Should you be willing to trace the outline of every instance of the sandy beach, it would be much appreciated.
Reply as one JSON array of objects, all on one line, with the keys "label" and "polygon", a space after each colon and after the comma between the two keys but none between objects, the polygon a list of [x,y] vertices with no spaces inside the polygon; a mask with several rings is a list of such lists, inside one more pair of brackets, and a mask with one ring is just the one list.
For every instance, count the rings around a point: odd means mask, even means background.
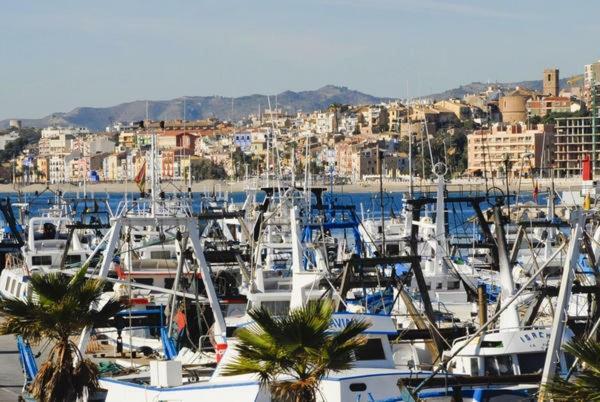
[{"label": "sandy beach", "polygon": [[[483,179],[456,179],[448,181],[447,186],[448,191],[470,193],[485,192],[487,188],[496,187],[506,192],[506,182],[502,179],[488,179],[487,186]],[[241,192],[248,188],[256,187],[256,181],[206,180],[192,184],[192,192]],[[24,185],[0,184],[0,192],[7,193],[20,191],[25,192],[41,192],[48,188],[54,191],[71,192],[83,192],[85,187],[81,184],[62,183],[60,184],[34,184]],[[85,191],[92,193],[109,193],[138,192],[136,184],[131,182],[109,183],[103,183],[86,184]],[[509,185],[511,193],[525,191],[533,191],[536,183],[540,192],[546,191],[551,185],[550,179],[538,179],[534,182],[530,179],[511,179]],[[334,192],[353,193],[370,193],[379,191],[379,182],[375,180],[334,186]],[[569,190],[580,190],[582,183],[578,177],[573,179],[554,179],[554,186],[557,191]],[[404,192],[409,191],[409,181],[392,181],[384,180],[383,189],[387,192]],[[162,189],[167,192],[187,191],[187,184],[180,182],[162,182]],[[414,179],[414,191],[435,191],[436,184],[431,181],[423,181]],[[313,186],[320,186],[329,188],[329,183],[313,183]]]}]

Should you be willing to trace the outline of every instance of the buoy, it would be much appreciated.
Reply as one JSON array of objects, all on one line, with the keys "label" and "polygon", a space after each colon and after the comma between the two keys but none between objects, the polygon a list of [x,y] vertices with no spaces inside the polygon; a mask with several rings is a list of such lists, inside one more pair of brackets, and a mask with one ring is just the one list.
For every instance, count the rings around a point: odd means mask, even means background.
[{"label": "buoy", "polygon": [[227,347],[227,343],[217,343],[215,348],[216,356],[216,362],[219,363],[223,356]]},{"label": "buoy", "polygon": [[589,192],[585,197],[584,199],[583,208],[585,210],[589,210],[591,207],[591,198]]}]

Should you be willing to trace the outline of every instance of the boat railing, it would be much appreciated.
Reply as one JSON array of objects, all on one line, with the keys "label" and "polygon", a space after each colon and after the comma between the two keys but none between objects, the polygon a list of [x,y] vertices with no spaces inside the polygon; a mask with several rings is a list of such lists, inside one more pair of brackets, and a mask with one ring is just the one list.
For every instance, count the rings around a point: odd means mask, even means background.
[{"label": "boat railing", "polygon": [[148,216],[154,211],[154,215],[163,216],[192,216],[192,210],[189,202],[185,199],[173,199],[157,200],[153,201],[148,199],[141,199],[137,200],[124,200],[119,203],[115,216]]}]

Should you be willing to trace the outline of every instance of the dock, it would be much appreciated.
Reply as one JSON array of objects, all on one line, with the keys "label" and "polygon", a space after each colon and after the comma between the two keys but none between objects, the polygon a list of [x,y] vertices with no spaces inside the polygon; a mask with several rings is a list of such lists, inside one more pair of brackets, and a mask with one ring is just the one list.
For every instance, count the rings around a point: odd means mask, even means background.
[{"label": "dock", "polygon": [[23,375],[19,361],[19,357],[15,337],[11,335],[0,336],[0,402],[17,402],[23,385]]}]

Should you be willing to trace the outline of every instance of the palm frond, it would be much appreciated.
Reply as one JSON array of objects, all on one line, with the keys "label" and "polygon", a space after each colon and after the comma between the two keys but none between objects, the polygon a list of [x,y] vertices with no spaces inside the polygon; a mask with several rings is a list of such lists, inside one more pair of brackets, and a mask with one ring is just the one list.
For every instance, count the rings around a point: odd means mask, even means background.
[{"label": "palm frond", "polygon": [[82,359],[75,365],[73,361],[74,355],[81,355],[75,346],[68,338],[79,333],[86,326],[106,326],[108,320],[125,307],[118,300],[110,300],[99,309],[92,309],[91,306],[98,302],[103,292],[103,282],[96,280],[88,280],[85,276],[85,271],[83,267],[72,279],[63,274],[33,275],[31,279],[31,287],[37,297],[32,300],[24,301],[13,299],[0,301],[0,311],[6,316],[0,326],[0,334],[19,334],[32,343],[37,342],[44,338],[49,338],[55,342],[48,360],[42,364],[39,371],[30,388],[33,396],[42,402],[75,400],[84,395],[85,390],[92,390],[98,387],[98,369],[91,360]]},{"label": "palm frond", "polygon": [[329,330],[333,311],[332,302],[323,302],[312,302],[302,308],[291,310],[287,316],[273,317],[266,309],[252,310],[248,313],[255,322],[251,325],[236,331],[238,342],[235,347],[238,355],[232,362],[227,364],[223,371],[224,375],[255,374],[263,385],[269,388],[273,396],[282,401],[314,401],[319,382],[328,372],[342,370],[351,367],[354,361],[354,350],[366,342],[366,338],[359,336],[370,324],[353,320],[341,332],[333,333]]},{"label": "palm frond", "polygon": [[585,363],[587,369],[593,370],[600,375],[600,343],[592,340],[580,339],[576,339],[569,342],[563,346],[564,350],[580,360],[580,362]]},{"label": "palm frond", "polygon": [[82,265],[75,275],[70,279],[69,283],[69,287],[73,288],[79,286],[83,283],[87,281],[86,280],[85,274],[86,276],[88,266],[86,264],[82,264]]},{"label": "palm frond", "polygon": [[281,332],[281,319],[276,318],[271,315],[269,311],[263,308],[262,308],[249,311],[248,314],[254,321],[254,325],[258,326],[263,332],[269,334],[269,336],[275,340],[282,340],[285,338]]},{"label": "palm frond", "polygon": [[555,401],[600,401],[600,343],[592,340],[579,339],[571,341],[563,346],[564,351],[578,358],[584,369],[569,381],[567,381],[557,376],[544,386],[543,392]]},{"label": "palm frond", "polygon": [[338,345],[342,345],[349,341],[353,340],[360,335],[367,329],[370,327],[370,323],[360,320],[352,319],[342,330],[332,335],[332,343]]},{"label": "palm frond", "polygon": [[268,362],[242,357],[240,356],[226,366],[223,370],[223,375],[226,376],[252,374],[257,376],[261,385],[265,386],[272,382],[274,378],[273,373],[276,373],[276,367]]},{"label": "palm frond", "polygon": [[4,300],[0,300],[0,311],[6,316],[0,326],[0,334],[19,334],[32,343],[36,343],[42,339],[46,333],[46,329],[42,322],[46,320],[39,320],[45,314],[39,305],[30,301],[23,301],[16,299],[8,299]]},{"label": "palm frond", "polygon": [[103,327],[108,325],[108,321],[118,313],[127,307],[117,299],[111,299],[102,306],[100,310],[90,310],[88,314],[89,316],[89,324],[98,327]]},{"label": "palm frond", "polygon": [[52,273],[44,275],[37,275],[39,274],[32,275],[29,281],[33,292],[39,296],[40,304],[57,303],[69,293],[68,282],[69,284],[69,278],[62,274],[56,273]]}]

